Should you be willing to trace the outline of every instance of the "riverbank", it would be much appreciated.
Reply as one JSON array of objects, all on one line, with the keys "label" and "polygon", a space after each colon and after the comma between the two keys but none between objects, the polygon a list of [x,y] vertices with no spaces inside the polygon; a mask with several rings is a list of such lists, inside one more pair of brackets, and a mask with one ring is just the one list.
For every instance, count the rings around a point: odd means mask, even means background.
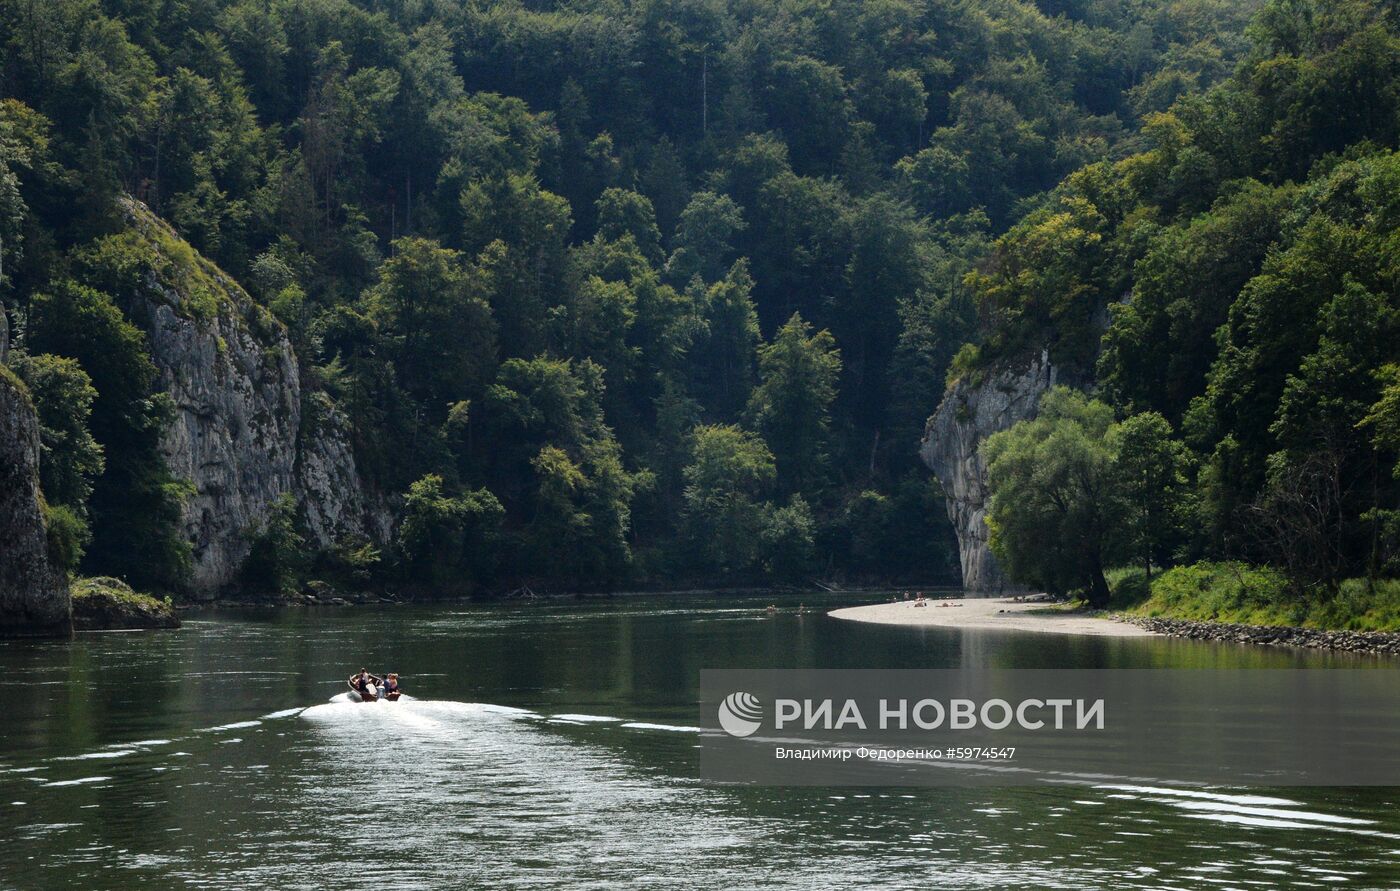
[{"label": "riverbank", "polygon": [[976,630],[1018,631],[1108,637],[1149,637],[1159,633],[1142,626],[1101,616],[1068,611],[1048,606],[1042,602],[1028,602],[1002,598],[967,598],[969,599],[931,600],[923,607],[916,607],[912,600],[832,610],[829,616],[850,621],[918,627],[934,627]]},{"label": "riverbank", "polygon": [[1269,646],[1287,646],[1381,655],[1400,656],[1400,632],[1328,630],[1290,626],[1270,626],[1138,616],[1123,616],[1122,621],[1159,634],[1198,640],[1239,643]]},{"label": "riverbank", "polygon": [[[370,606],[408,604],[443,604],[464,603],[487,604],[553,603],[571,601],[622,598],[714,596],[724,598],[758,596],[797,599],[827,595],[852,596],[888,596],[894,585],[855,586],[839,588],[816,586],[763,586],[755,585],[663,588],[628,588],[624,590],[587,591],[515,590],[508,592],[478,593],[462,595],[416,591],[409,593],[334,588],[325,582],[311,582],[300,592],[262,595],[232,595],[203,600],[177,602],[175,608],[180,611],[233,608],[262,608],[346,606]],[[957,589],[946,581],[938,584],[901,584],[897,587],[937,592],[952,592]]]}]

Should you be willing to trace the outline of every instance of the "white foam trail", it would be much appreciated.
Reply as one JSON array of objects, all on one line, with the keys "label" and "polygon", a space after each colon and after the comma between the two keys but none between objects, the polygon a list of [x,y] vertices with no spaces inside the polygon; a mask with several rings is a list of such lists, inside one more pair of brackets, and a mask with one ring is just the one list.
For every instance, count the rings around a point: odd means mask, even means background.
[{"label": "white foam trail", "polygon": [[46,787],[55,787],[72,786],[88,784],[106,781],[112,778],[109,776],[94,776],[68,780],[47,782],[43,784]]},{"label": "white foam trail", "polygon": [[614,723],[621,722],[623,719],[607,716],[601,716],[582,714],[559,714],[553,716],[554,719],[578,723]]},{"label": "white foam trail", "polygon": [[1279,808],[1255,807],[1223,804],[1212,802],[1174,800],[1169,802],[1172,806],[1189,811],[1306,821],[1310,824],[1324,824],[1362,826],[1376,824],[1374,820],[1341,816],[1316,812],[1287,810]]},{"label": "white foam trail", "polygon": [[450,703],[454,705],[463,705],[473,707],[484,712],[509,716],[532,717],[539,717],[538,713],[527,709],[483,703]]},{"label": "white foam trail", "polygon": [[72,756],[67,756],[55,757],[49,760],[56,761],[75,761],[119,758],[137,753],[135,749],[124,749],[126,750],[107,751],[95,752]]},{"label": "white foam trail", "polygon": [[1372,830],[1330,826],[1296,820],[1273,818],[1227,813],[1193,813],[1183,815],[1190,818],[1254,827],[1300,829],[1316,831],[1321,830],[1393,839],[1400,838],[1398,835]]},{"label": "white foam trail", "polygon": [[364,702],[347,699],[335,699],[328,703],[307,708],[298,713],[300,717],[320,723],[367,722],[392,723],[400,727],[407,725],[426,728],[436,726],[437,722],[431,719],[425,710],[415,707],[416,703],[378,701]]},{"label": "white foam trail", "polygon": [[1152,795],[1162,795],[1182,798],[1206,800],[1242,805],[1277,805],[1290,806],[1300,804],[1296,801],[1282,798],[1249,794],[1215,793],[1190,789],[1124,784],[1097,784],[1094,788],[1110,790],[1133,792]]},{"label": "white foam trail", "polygon": [[683,726],[660,724],[644,722],[629,722],[621,724],[622,728],[634,729],[655,730],[677,732],[698,733],[703,732],[703,728],[690,726]]},{"label": "white foam trail", "polygon": [[[332,696],[328,701],[334,703],[353,703],[359,705],[380,703],[385,704],[393,704],[395,703],[387,700],[376,700],[371,703],[364,703],[360,699],[352,697],[350,693],[347,691]],[[399,698],[396,702],[409,702],[420,701],[417,698],[407,694],[401,694]]]},{"label": "white foam trail", "polygon": [[243,729],[259,726],[263,723],[259,720],[251,720],[204,728],[201,732],[217,732],[230,730]]},{"label": "white foam trail", "polygon": [[277,711],[261,716],[260,720],[273,720],[292,716],[300,713],[304,707],[296,707]]}]

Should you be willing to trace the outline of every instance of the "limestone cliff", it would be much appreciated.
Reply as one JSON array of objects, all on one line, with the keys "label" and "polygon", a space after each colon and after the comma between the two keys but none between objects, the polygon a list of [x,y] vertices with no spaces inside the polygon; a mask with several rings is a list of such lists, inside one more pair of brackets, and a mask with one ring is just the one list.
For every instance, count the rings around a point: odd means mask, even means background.
[{"label": "limestone cliff", "polygon": [[26,388],[13,374],[0,365],[0,634],[19,636],[68,636],[72,633],[70,596],[66,575],[49,564],[47,537],[39,484],[38,464],[40,452],[39,423]]},{"label": "limestone cliff", "polygon": [[945,492],[948,513],[958,538],[963,587],[969,591],[994,594],[1018,590],[1003,574],[989,548],[985,520],[987,500],[986,472],[978,447],[987,437],[1020,421],[1034,417],[1041,395],[1057,383],[1057,371],[1045,352],[1031,359],[984,371],[973,377],[955,382],[946,393],[936,413],[928,421],[919,454],[940,481]]},{"label": "limestone cliff", "polygon": [[[287,492],[296,496],[314,544],[325,548],[347,533],[383,540],[388,520],[359,477],[344,421],[324,397],[304,399],[297,360],[283,325],[214,264],[201,256],[143,205],[131,199],[122,205],[129,227],[127,237],[137,239],[140,254],[151,258],[137,304],[125,309],[147,334],[151,355],[160,372],[160,385],[176,402],[177,415],[161,444],[172,473],[193,483],[195,492],[185,507],[185,529],[194,549],[193,594],[210,597],[234,582],[248,550],[247,530],[261,520],[274,500]],[[316,422],[310,423],[305,403],[314,401]]]}]

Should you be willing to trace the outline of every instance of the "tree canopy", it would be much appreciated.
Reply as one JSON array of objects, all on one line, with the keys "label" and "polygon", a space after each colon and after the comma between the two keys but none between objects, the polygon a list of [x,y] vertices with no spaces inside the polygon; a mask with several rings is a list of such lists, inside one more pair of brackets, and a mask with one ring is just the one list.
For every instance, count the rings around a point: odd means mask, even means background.
[{"label": "tree canopy", "polygon": [[[1072,4],[946,0],[727,2],[381,3],[370,0],[0,0],[0,293],[23,355],[74,360],[95,391],[88,414],[76,374],[53,376],[51,439],[74,447],[47,483],[92,527],[85,568],[179,591],[188,545],[175,534],[182,494],[157,448],[167,420],[132,297],[166,272],[118,208],[142,201],[195,252],[242,284],[292,340],[308,399],[333,401],[350,421],[357,464],[411,534],[393,536],[374,572],[463,577],[462,590],[530,583],[572,586],[833,574],[922,579],[950,572],[950,530],[908,519],[935,502],[916,459],[917,436],[949,373],[1049,343],[1056,361],[1098,371],[1117,408],[1156,412],[1181,430],[1206,475],[1216,445],[1234,435],[1241,475],[1225,474],[1202,512],[1250,502],[1275,445],[1240,432],[1296,389],[1278,437],[1323,417],[1359,420],[1380,397],[1380,382],[1352,404],[1306,404],[1300,393],[1375,368],[1345,365],[1359,312],[1394,293],[1386,238],[1396,91],[1393,9],[1376,3],[1268,2],[1246,33],[1256,3],[1086,0]],[[730,493],[731,546],[696,555],[697,522],[717,522],[707,470],[720,452],[752,468],[766,450],[773,474]],[[1349,284],[1318,267],[1323,255],[1354,266]],[[106,462],[97,471],[82,437],[85,428]],[[1319,353],[1307,370],[1282,357]],[[473,558],[488,539],[499,560]],[[852,529],[864,517],[885,532]]]}]

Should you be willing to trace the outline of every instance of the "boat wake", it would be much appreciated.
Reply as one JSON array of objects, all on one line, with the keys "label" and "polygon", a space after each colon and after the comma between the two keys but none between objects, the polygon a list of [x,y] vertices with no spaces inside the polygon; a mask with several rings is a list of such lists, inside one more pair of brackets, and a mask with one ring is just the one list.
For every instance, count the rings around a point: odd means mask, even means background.
[{"label": "boat wake", "polygon": [[329,703],[345,703],[357,705],[383,705],[385,706],[394,705],[398,702],[406,702],[415,701],[417,698],[407,694],[400,694],[399,698],[396,703],[386,700],[376,700],[369,703],[365,703],[358,699],[352,697],[350,693],[346,691],[331,697]]}]

